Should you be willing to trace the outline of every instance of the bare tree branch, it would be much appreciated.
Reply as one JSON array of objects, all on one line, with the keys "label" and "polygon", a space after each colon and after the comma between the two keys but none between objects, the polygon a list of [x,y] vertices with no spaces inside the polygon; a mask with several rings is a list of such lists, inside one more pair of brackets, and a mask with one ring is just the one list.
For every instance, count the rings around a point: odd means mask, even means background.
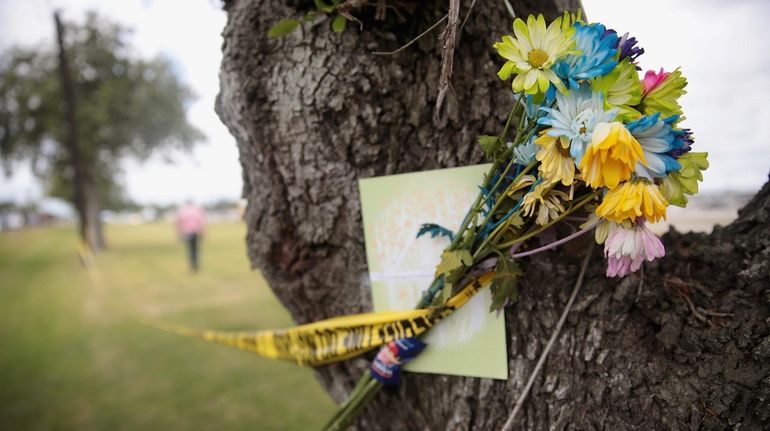
[{"label": "bare tree branch", "polygon": [[450,0],[450,5],[448,15],[448,21],[447,26],[442,34],[441,39],[443,42],[441,72],[440,76],[438,94],[434,111],[433,122],[438,123],[442,106],[449,88],[453,67],[457,28],[459,21],[459,16],[460,0]]}]

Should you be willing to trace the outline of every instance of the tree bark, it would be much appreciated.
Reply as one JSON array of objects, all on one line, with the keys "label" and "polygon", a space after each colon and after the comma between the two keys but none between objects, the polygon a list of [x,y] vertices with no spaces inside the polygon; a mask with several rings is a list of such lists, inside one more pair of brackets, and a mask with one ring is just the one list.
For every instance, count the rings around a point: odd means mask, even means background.
[{"label": "tree bark", "polygon": [[[499,133],[512,102],[511,90],[495,76],[500,64],[490,46],[504,32],[510,32],[511,18],[503,2],[478,2],[458,36],[451,89],[438,125],[431,120],[438,87],[441,57],[437,31],[395,56],[374,56],[370,52],[395,50],[445,15],[448,5],[440,1],[414,11],[404,23],[368,20],[369,10],[358,11],[365,24],[363,31],[351,24],[343,34],[331,33],[328,21],[304,25],[301,31],[281,39],[266,39],[267,30],[281,18],[301,16],[306,6],[256,0],[226,1],[229,19],[225,30],[217,112],[237,140],[243,169],[249,256],[254,267],[262,270],[276,294],[299,323],[371,309],[357,186],[358,178],[471,164],[482,161],[476,136]],[[647,267],[643,283],[637,275],[621,281],[605,279],[602,259],[596,253],[580,296],[519,418],[520,429],[722,429],[742,425],[742,429],[763,429],[770,423],[770,296],[767,290],[770,279],[770,187],[766,187],[734,224],[709,235],[669,233],[666,238],[668,257]],[[510,376],[507,381],[432,375],[408,375],[401,388],[380,392],[359,422],[361,429],[497,429],[504,423],[568,297],[577,274],[577,260],[560,251],[526,260],[520,300],[506,311]],[[335,400],[342,401],[369,364],[369,357],[320,368],[317,376]],[[517,17],[540,11],[551,19],[565,8],[576,9],[578,1],[512,1]],[[728,318],[689,308],[688,300],[696,307],[736,314]],[[471,2],[464,2],[459,16],[463,19]]]}]

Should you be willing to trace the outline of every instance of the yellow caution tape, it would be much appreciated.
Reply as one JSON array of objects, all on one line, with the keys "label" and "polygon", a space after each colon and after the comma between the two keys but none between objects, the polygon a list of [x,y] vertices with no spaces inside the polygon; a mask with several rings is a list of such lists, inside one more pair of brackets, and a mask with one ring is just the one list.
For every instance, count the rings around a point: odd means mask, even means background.
[{"label": "yellow caution tape", "polygon": [[490,280],[492,274],[486,274],[471,283],[447,301],[446,305],[439,309],[418,309],[406,311],[380,312],[351,315],[338,317],[285,329],[250,332],[228,332],[192,329],[180,326],[160,323],[150,323],[152,326],[181,335],[199,338],[209,342],[222,344],[259,355],[268,358],[293,362],[301,365],[318,366],[354,357],[391,341],[403,338],[418,336],[463,305]]}]

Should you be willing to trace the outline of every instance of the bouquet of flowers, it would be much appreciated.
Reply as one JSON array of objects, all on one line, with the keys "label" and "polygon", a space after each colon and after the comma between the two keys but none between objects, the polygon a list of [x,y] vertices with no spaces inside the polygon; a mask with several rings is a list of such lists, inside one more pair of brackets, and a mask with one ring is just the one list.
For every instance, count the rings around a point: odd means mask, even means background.
[{"label": "bouquet of flowers", "polygon": [[[680,126],[685,118],[678,100],[687,82],[680,71],[647,71],[641,79],[636,59],[644,53],[634,37],[619,34],[599,23],[586,23],[577,15],[567,13],[547,25],[542,15],[513,21],[513,35],[506,35],[493,46],[505,62],[497,75],[503,80],[511,80],[515,101],[508,123],[500,136],[482,136],[479,141],[494,164],[481,190],[479,200],[469,213],[458,237],[446,251],[439,269],[448,285],[457,278],[456,273],[466,263],[470,266],[489,256],[497,257],[498,279],[509,281],[517,272],[513,259],[553,248],[594,228],[597,243],[604,245],[608,276],[623,276],[640,268],[643,262],[662,257],[665,251],[661,241],[650,231],[648,224],[665,218],[668,205],[687,206],[687,195],[696,194],[703,170],[708,167],[707,154],[691,152],[693,137],[690,130]],[[527,251],[521,250],[527,240],[578,218],[579,213],[586,221],[567,237]],[[512,291],[503,281],[492,284],[497,306],[501,306]],[[514,118],[518,124],[514,131],[511,126]]]},{"label": "bouquet of flowers", "polygon": [[[593,230],[596,242],[604,245],[608,277],[621,277],[640,269],[643,263],[664,256],[664,246],[648,225],[665,218],[668,205],[687,206],[687,195],[694,195],[708,165],[706,153],[692,152],[693,134],[681,125],[685,118],[678,100],[687,83],[679,69],[670,72],[649,70],[641,78],[636,60],[644,53],[636,39],[596,23],[587,23],[577,14],[566,13],[548,25],[542,15],[513,21],[513,35],[505,35],[493,47],[505,61],[498,73],[500,79],[511,82],[514,102],[503,131],[497,136],[480,136],[479,143],[492,164],[478,195],[457,232],[435,224],[424,224],[418,234],[444,235],[453,239],[442,255],[433,282],[416,308],[442,309],[481,273],[491,282],[494,309],[500,309],[516,298],[516,281],[521,272],[516,259],[555,248]],[[367,374],[325,429],[341,429],[354,417],[379,386]],[[536,236],[540,246],[530,244]],[[373,366],[374,378],[381,380]]]}]

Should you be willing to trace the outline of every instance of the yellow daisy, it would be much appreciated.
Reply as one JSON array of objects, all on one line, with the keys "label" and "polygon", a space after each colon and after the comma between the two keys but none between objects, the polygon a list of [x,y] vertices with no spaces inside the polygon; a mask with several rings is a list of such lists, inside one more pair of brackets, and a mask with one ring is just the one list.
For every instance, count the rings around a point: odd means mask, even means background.
[{"label": "yellow daisy", "polygon": [[599,123],[594,128],[591,140],[579,165],[582,177],[588,185],[595,189],[601,187],[615,188],[621,181],[627,181],[631,176],[638,160],[646,167],[647,163],[640,144],[620,122]]},{"label": "yellow daisy", "polygon": [[633,221],[642,216],[648,221],[653,222],[666,218],[666,208],[668,204],[658,186],[644,179],[625,182],[619,186],[609,190],[602,202],[597,208],[596,215],[618,223],[626,221]]},{"label": "yellow daisy", "polygon": [[574,31],[571,27],[563,30],[561,25],[562,17],[558,18],[547,27],[542,13],[536,18],[530,14],[526,23],[520,18],[514,19],[513,28],[515,37],[508,35],[503,36],[501,41],[493,44],[499,55],[508,60],[497,74],[503,80],[507,80],[512,73],[517,75],[512,82],[512,88],[515,93],[522,92],[529,94],[542,94],[546,92],[551,82],[562,92],[566,92],[566,88],[560,79],[550,68],[555,62],[568,54],[575,53],[574,49],[575,43],[571,36]]},{"label": "yellow daisy", "polygon": [[548,182],[553,183],[561,181],[562,185],[569,186],[573,183],[575,175],[575,165],[574,160],[569,153],[569,149],[570,141],[565,137],[553,137],[548,135],[546,129],[534,142],[541,147],[536,154],[536,159],[541,162],[539,169],[542,177]]},{"label": "yellow daisy", "polygon": [[543,183],[539,183],[531,192],[527,193],[524,197],[522,208],[524,216],[528,217],[534,214],[537,208],[536,224],[543,226],[550,221],[566,210],[561,202],[566,201],[570,198],[565,192],[552,189],[553,184]]}]

